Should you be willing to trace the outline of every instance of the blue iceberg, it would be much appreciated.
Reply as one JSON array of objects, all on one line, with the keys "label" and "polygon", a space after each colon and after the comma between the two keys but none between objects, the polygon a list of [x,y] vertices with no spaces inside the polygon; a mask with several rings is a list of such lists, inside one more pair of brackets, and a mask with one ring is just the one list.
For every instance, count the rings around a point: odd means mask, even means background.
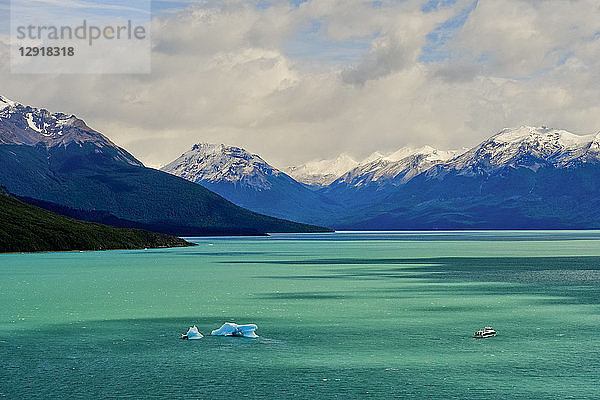
[{"label": "blue iceberg", "polygon": [[203,336],[198,330],[198,329],[195,325],[192,327],[190,327],[187,333],[181,335],[181,338],[187,340],[192,340],[199,339],[203,338]]},{"label": "blue iceberg", "polygon": [[211,332],[211,335],[224,336],[232,336],[252,338],[257,338],[258,336],[254,331],[259,328],[254,324],[239,325],[234,323],[224,323],[220,328]]}]

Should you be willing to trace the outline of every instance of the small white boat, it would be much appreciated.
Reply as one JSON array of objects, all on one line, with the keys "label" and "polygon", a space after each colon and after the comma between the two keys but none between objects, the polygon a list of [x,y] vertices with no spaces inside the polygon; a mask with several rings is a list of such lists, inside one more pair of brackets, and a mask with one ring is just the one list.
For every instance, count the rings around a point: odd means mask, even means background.
[{"label": "small white boat", "polygon": [[492,337],[497,335],[497,332],[491,327],[486,327],[483,329],[479,330],[475,332],[473,337],[476,338],[483,338]]},{"label": "small white boat", "polygon": [[195,325],[192,327],[190,327],[187,333],[181,335],[181,339],[188,340],[192,340],[199,339],[203,338],[203,335],[199,332],[197,327]]}]

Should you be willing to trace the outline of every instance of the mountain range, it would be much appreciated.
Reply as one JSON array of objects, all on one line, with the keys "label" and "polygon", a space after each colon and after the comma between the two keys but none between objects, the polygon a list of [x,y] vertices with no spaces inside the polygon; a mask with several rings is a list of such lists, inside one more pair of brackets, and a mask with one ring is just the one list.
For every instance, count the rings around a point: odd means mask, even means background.
[{"label": "mountain range", "polygon": [[524,126],[519,128],[503,130],[494,136],[451,160],[433,166],[391,192],[383,199],[366,207],[361,210],[362,219],[352,218],[346,221],[350,226],[358,225],[366,229],[376,227],[380,229],[422,229],[426,228],[447,229],[573,229],[596,228],[600,226],[600,213],[598,209],[600,194],[600,159],[598,151],[599,137],[595,135],[579,136],[563,130]]},{"label": "mountain range", "polygon": [[238,147],[219,144],[199,143],[160,170],[148,168],[128,152],[75,116],[23,105],[0,96],[0,184],[18,199],[71,217],[123,227],[138,228],[179,235],[263,234],[267,232],[324,232],[327,226],[339,229],[567,229],[600,228],[600,135],[577,135],[558,129],[525,126],[503,130],[468,150],[442,150],[427,146],[416,148],[404,147],[389,153],[374,153],[360,162],[345,153],[331,160],[320,160],[281,169],[275,168],[258,155]]},{"label": "mountain range", "polygon": [[566,229],[600,228],[600,213],[597,206],[600,198],[600,155],[598,135],[578,136],[563,130],[540,127],[523,126],[503,130],[470,149],[442,151],[429,146],[416,149],[406,147],[389,154],[376,153],[359,162],[344,154],[332,160],[313,161],[306,164],[278,170],[259,157],[239,148],[221,145],[199,144],[162,169],[205,186],[238,204],[260,212],[312,223],[320,223],[339,229]]},{"label": "mountain range", "polygon": [[119,226],[128,226],[179,235],[206,235],[249,234],[260,235],[269,232],[304,232],[327,231],[327,229],[266,216],[239,207],[201,186],[164,172],[145,167],[139,160],[73,115],[55,113],[25,105],[0,97],[0,183],[12,194],[25,201],[31,201],[54,211],[66,211],[77,214],[79,218],[100,222],[118,221]]}]

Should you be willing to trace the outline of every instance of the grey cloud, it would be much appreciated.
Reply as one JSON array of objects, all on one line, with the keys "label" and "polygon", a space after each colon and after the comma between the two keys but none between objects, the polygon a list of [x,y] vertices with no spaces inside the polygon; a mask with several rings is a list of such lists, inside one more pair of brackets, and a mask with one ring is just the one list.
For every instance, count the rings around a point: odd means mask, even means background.
[{"label": "grey cloud", "polygon": [[442,63],[432,64],[431,69],[432,76],[452,83],[463,82],[467,83],[472,81],[483,75],[485,73],[485,69],[483,65],[476,63],[446,62]]},{"label": "grey cloud", "polygon": [[[591,0],[538,2],[534,7],[517,0],[483,2],[447,45],[452,59],[424,65],[418,58],[429,32],[457,12],[461,5],[433,13],[421,13],[422,1],[392,2],[384,11],[363,6],[364,2],[309,1],[296,10],[283,4],[266,11],[241,6],[203,10],[195,6],[187,12],[167,16],[154,22],[153,38],[155,45],[151,75],[11,75],[7,63],[0,65],[0,94],[31,104],[78,115],[152,166],[168,163],[197,141],[222,142],[244,146],[280,167],[345,152],[361,158],[376,150],[391,150],[401,146],[430,144],[448,148],[472,145],[505,126],[528,124],[556,125],[580,133],[591,133],[600,129],[600,40],[589,40],[598,29],[597,3]],[[317,17],[329,21],[326,40],[342,40],[352,35],[378,34],[361,63],[340,68],[328,66],[308,72],[299,69],[296,61],[285,56],[284,43],[301,26]],[[563,49],[571,55],[561,64],[552,53],[553,48]],[[0,42],[0,59],[7,60],[8,47]],[[531,40],[525,40],[528,30],[534,33]],[[490,54],[489,60],[478,57],[484,53]],[[529,7],[519,16],[520,7]]]},{"label": "grey cloud", "polygon": [[342,72],[342,80],[347,83],[354,84],[364,84],[366,81],[383,77],[400,70],[411,64],[414,58],[414,50],[409,49],[403,44],[392,38],[382,38],[377,46],[359,65],[348,68]]}]

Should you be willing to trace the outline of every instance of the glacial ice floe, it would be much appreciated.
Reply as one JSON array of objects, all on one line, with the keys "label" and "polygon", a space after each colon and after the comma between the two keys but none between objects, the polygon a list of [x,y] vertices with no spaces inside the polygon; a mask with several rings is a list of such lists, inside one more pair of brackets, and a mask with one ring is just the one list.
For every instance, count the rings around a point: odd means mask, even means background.
[{"label": "glacial ice floe", "polygon": [[259,336],[254,332],[258,327],[254,324],[239,325],[234,323],[224,323],[220,328],[211,332],[211,335],[224,336],[234,336],[252,338],[256,338]]},{"label": "glacial ice floe", "polygon": [[203,338],[203,335],[199,332],[198,328],[194,325],[194,326],[189,328],[188,332],[186,334],[182,334],[182,339],[190,340],[199,339]]}]

